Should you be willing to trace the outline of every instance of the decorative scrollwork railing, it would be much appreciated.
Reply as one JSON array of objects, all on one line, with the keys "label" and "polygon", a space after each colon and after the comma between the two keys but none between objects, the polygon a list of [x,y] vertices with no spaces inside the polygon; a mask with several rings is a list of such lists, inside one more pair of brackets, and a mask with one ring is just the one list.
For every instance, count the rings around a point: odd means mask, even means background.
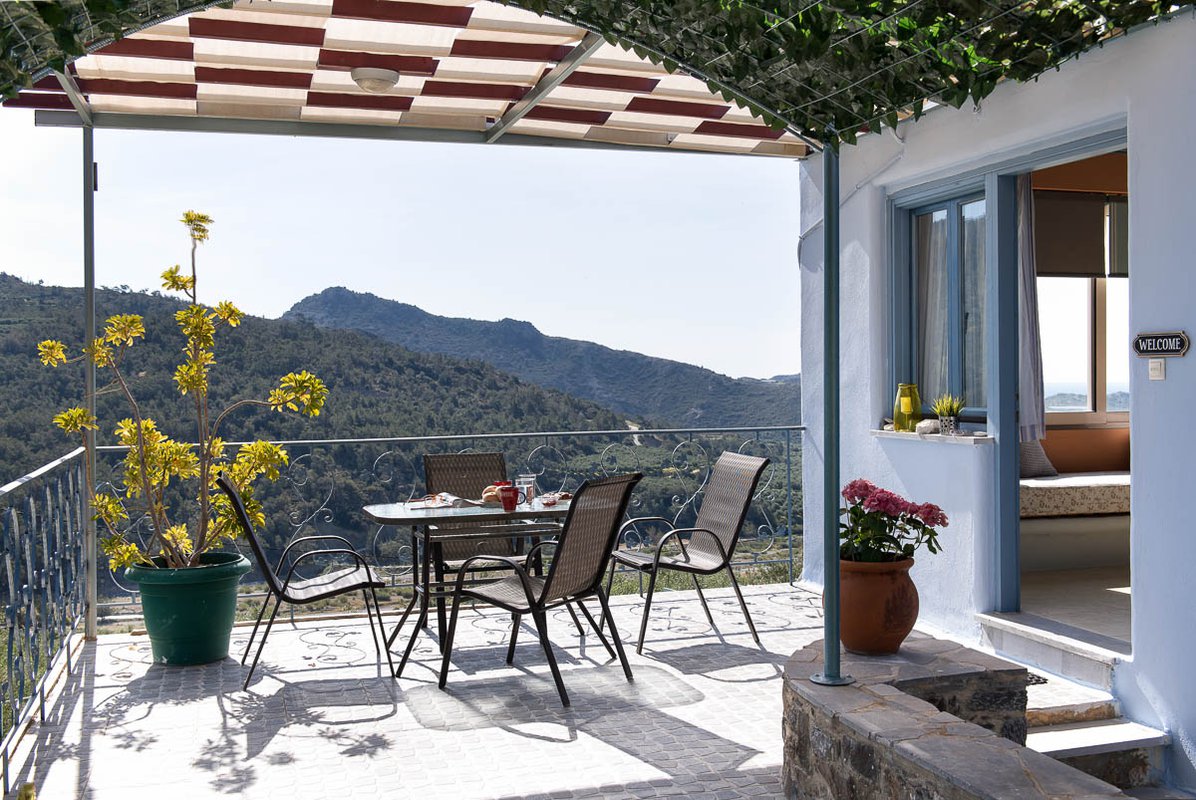
[{"label": "decorative scrollwork railing", "polygon": [[35,712],[43,714],[47,680],[63,666],[69,671],[72,639],[84,615],[83,537],[85,513],[83,448],[79,449],[0,488],[0,557],[4,561],[0,576],[0,595],[4,603],[4,673],[0,678],[2,753],[5,791],[8,787],[8,761],[22,728]]},{"label": "decorative scrollwork railing", "polygon": [[[800,542],[800,426],[714,429],[641,429],[617,431],[575,431],[281,442],[290,454],[290,465],[278,482],[259,484],[256,492],[268,515],[262,539],[275,557],[295,538],[316,533],[334,533],[347,537],[397,584],[405,583],[413,561],[408,533],[371,524],[360,513],[363,505],[406,500],[425,495],[421,456],[425,453],[499,451],[505,454],[509,476],[535,474],[540,491],[574,490],[586,479],[620,472],[639,471],[646,475],[634,494],[628,516],[662,516],[679,526],[693,524],[714,460],[726,449],[770,457],[770,465],[761,479],[740,540],[736,564],[740,566],[784,565],[789,581],[793,580],[795,541]],[[135,594],[100,562],[100,608],[135,601]],[[119,487],[121,450],[101,447],[99,483]],[[619,545],[626,547],[647,547],[654,541],[653,531],[630,530]],[[131,526],[145,524],[135,517]]]}]

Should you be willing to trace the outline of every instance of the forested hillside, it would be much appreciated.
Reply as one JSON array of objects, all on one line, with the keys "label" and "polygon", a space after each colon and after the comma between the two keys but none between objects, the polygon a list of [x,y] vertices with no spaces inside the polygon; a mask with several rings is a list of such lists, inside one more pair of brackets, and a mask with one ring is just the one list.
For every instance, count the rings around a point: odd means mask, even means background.
[{"label": "forested hillside", "polygon": [[[284,373],[307,368],[325,380],[330,391],[323,413],[314,420],[249,408],[233,417],[222,434],[231,441],[253,438],[326,440],[516,432],[621,430],[650,421],[612,412],[592,402],[524,382],[478,361],[412,351],[361,333],[319,328],[305,321],[249,318],[239,328],[219,330],[212,384],[213,406],[241,397],[264,397]],[[778,468],[747,519],[745,552],[783,552],[784,544],[771,537],[784,526],[789,508],[800,509],[800,490],[795,486],[791,507],[785,485],[785,438],[781,435],[656,436],[628,431],[620,436],[459,439],[440,442],[337,442],[289,447],[292,465],[282,481],[260,484],[258,494],[268,514],[262,533],[266,547],[276,555],[291,537],[318,531],[338,533],[390,564],[409,560],[405,535],[370,524],[361,513],[362,505],[399,500],[423,492],[420,457],[427,452],[451,452],[469,448],[504,451],[510,475],[530,469],[540,474],[543,488],[571,487],[590,476],[635,470],[647,473],[636,494],[636,508],[692,520],[693,498],[711,461],[725,448],[770,455]],[[38,340],[60,338],[76,351],[82,336],[82,290],[33,285],[0,273],[0,484],[13,480],[77,446],[50,422],[59,409],[82,402],[82,366],[42,367],[35,354]],[[186,440],[193,411],[188,400],[177,397],[172,377],[183,341],[172,316],[181,304],[163,296],[107,290],[97,293],[99,319],[118,313],[143,314],[148,336],[128,353],[124,367],[144,411],[175,437]],[[122,398],[110,392],[99,399],[100,444],[111,444],[114,424],[129,414]],[[98,481],[102,489],[121,456],[101,453]],[[103,595],[120,594],[114,576],[104,573]],[[185,507],[183,498],[194,487],[183,487],[171,505]],[[799,450],[794,446],[793,476],[800,475]]]},{"label": "forested hillside", "polygon": [[[298,302],[283,318],[306,319],[324,328],[346,328],[367,332],[417,351],[476,358],[510,371],[526,381],[567,392],[631,416],[643,416],[661,425],[711,427],[798,424],[800,420],[800,384],[796,376],[782,376],[783,380],[734,379],[696,366],[607,347],[590,342],[543,335],[531,323],[509,319],[494,322],[436,316],[413,306],[339,288],[331,288]],[[694,318],[694,329],[680,335],[700,335],[700,318]]]},{"label": "forested hillside", "polygon": [[[312,420],[249,408],[231,417],[223,433],[229,441],[251,438],[355,438],[520,431],[624,428],[627,420],[593,403],[526,383],[482,363],[433,354],[423,354],[355,332],[323,329],[302,321],[249,318],[237,329],[219,331],[212,385],[213,403],[249,396],[264,397],[280,375],[305,368],[324,379],[331,391],[324,413]],[[57,409],[82,402],[82,366],[42,367],[36,356],[36,343],[45,338],[59,338],[74,347],[82,340],[82,290],[34,285],[0,273],[0,477],[0,485],[27,472],[76,446],[50,423]],[[158,419],[169,433],[185,440],[191,405],[176,394],[172,376],[183,340],[171,316],[181,305],[167,297],[103,290],[97,296],[99,320],[115,313],[140,313],[146,318],[147,339],[131,351],[126,365],[135,393],[147,414]],[[122,398],[109,394],[100,398],[101,443],[110,443],[113,425],[129,414]]]}]

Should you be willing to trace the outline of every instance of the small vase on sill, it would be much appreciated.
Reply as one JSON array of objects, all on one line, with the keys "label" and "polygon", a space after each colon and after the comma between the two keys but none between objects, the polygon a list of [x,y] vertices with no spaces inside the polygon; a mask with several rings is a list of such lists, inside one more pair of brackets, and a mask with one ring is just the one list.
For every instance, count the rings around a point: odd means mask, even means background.
[{"label": "small vase on sill", "polygon": [[956,436],[959,432],[959,416],[940,415],[938,418],[939,426],[939,434],[947,436]]},{"label": "small vase on sill", "polygon": [[921,418],[921,403],[917,385],[912,383],[900,383],[898,387],[894,405],[893,424],[895,431],[913,432]]}]

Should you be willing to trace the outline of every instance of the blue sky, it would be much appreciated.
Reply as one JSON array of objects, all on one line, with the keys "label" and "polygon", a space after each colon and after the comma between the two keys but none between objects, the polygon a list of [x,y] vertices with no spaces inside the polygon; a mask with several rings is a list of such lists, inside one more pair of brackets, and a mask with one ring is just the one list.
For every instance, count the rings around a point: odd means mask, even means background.
[{"label": "blue sky", "polygon": [[[201,250],[200,300],[230,299],[250,313],[274,318],[308,295],[334,284],[410,303],[437,314],[485,319],[517,318],[530,321],[546,334],[581,339],[701,365],[729,375],[763,377],[799,371],[798,165],[781,159],[513,147],[307,139],[279,137],[97,131],[97,283],[155,289],[160,270],[187,258],[187,239],[177,217],[190,207],[214,217],[213,240]],[[80,132],[34,127],[28,110],[0,110],[0,139],[9,155],[0,202],[0,271],[56,285],[81,285]]]}]

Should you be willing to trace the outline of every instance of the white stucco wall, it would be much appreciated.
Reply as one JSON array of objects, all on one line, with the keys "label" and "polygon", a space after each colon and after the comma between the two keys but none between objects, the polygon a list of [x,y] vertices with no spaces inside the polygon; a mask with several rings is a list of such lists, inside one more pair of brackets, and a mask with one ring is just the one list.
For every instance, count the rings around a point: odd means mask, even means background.
[{"label": "white stucco wall", "polygon": [[[922,622],[968,639],[979,634],[973,613],[992,609],[994,597],[993,447],[885,440],[871,435],[892,401],[888,384],[888,255],[886,200],[891,193],[1030,154],[1101,131],[1124,127],[1128,132],[1130,204],[1130,331],[1182,329],[1196,335],[1196,161],[1186,144],[1196,124],[1196,18],[1188,14],[1105,46],[1030,84],[1002,86],[977,109],[936,110],[923,119],[843,149],[841,169],[842,480],[863,476],[920,501],[939,502],[951,517],[941,557],[920,557],[913,573],[922,594]],[[1196,477],[1196,353],[1169,362],[1166,382],[1148,382],[1145,361],[1136,358],[1131,370],[1133,475],[1132,521],[1133,657],[1116,671],[1116,689],[1128,717],[1165,728],[1175,739],[1169,764],[1171,782],[1191,789],[1196,786],[1196,608],[1190,589],[1196,573],[1196,539],[1186,503]],[[822,475],[822,272],[820,162],[816,157],[802,166],[802,221],[807,233],[801,248],[803,415],[807,427],[803,467],[806,539],[804,579],[821,585]]]}]

